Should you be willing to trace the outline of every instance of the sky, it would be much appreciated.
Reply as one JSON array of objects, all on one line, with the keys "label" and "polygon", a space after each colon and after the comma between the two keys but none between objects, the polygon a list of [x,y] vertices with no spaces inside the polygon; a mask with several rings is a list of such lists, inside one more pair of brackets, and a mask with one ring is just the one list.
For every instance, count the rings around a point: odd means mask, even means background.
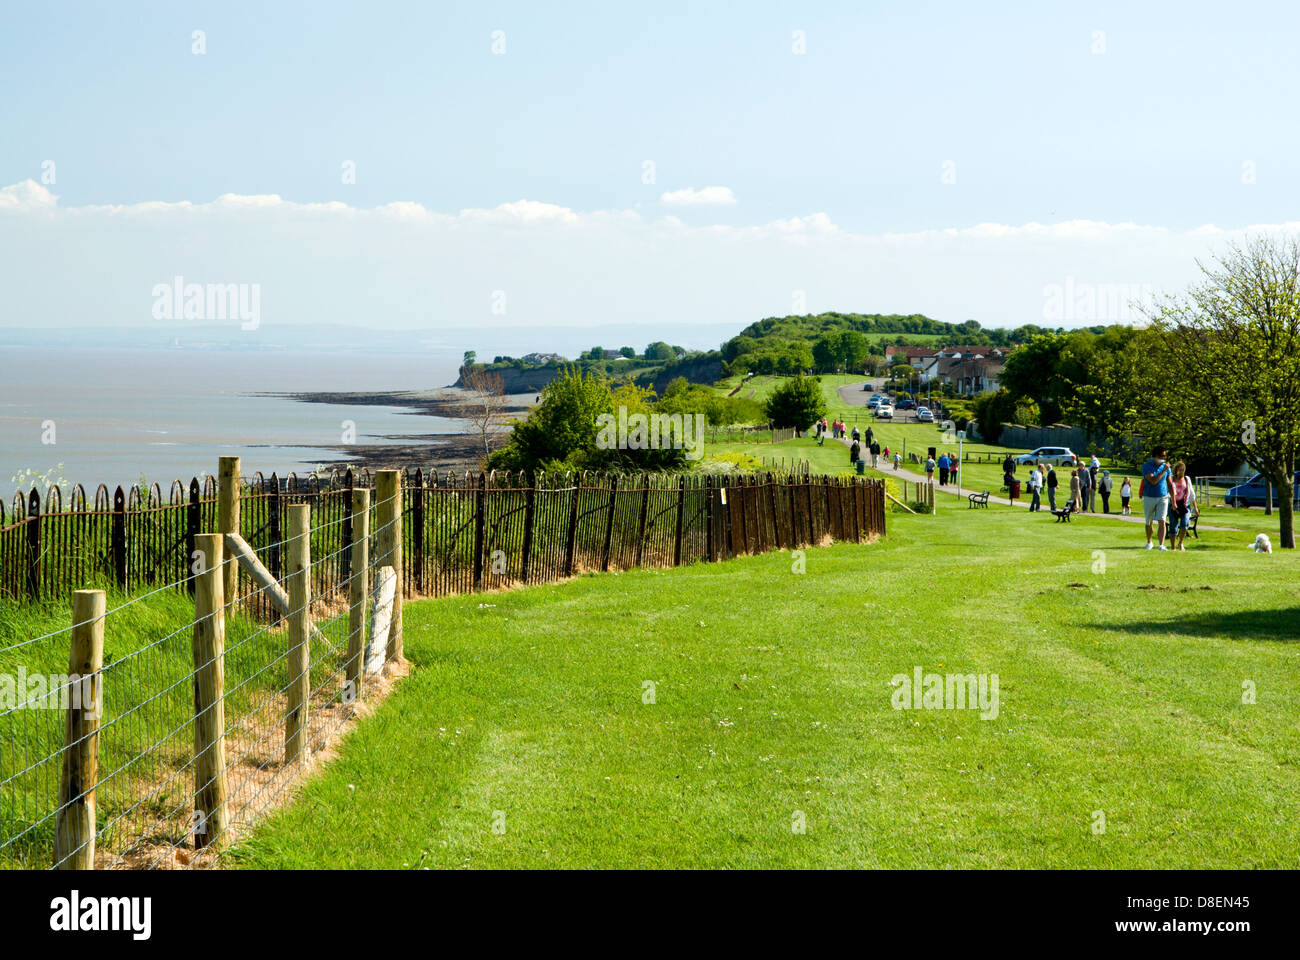
[{"label": "sky", "polygon": [[958,323],[1067,325],[1129,320],[1129,303],[1195,281],[1196,265],[1248,230],[1296,228],[1300,130],[1294,122],[1300,6],[1292,3],[997,4],[919,3],[63,3],[9,5],[0,27],[0,327],[178,324],[209,320],[162,301],[161,289],[235,285],[253,309],[236,318],[251,338],[273,326],[317,322],[428,330],[567,324],[748,323],[763,316],[829,311],[921,313]]}]

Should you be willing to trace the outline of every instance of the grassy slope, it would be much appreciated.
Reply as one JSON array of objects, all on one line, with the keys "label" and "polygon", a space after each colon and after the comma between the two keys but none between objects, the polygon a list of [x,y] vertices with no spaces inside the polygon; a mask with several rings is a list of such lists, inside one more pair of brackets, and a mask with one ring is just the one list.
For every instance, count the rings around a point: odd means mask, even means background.
[{"label": "grassy slope", "polygon": [[[1060,527],[1007,509],[894,519],[883,542],[810,550],[801,576],[783,553],[673,571],[588,576],[557,586],[416,603],[407,610],[407,651],[419,669],[377,713],[350,736],[333,766],[237,852],[237,861],[260,867],[798,866],[1297,867],[1300,863],[1300,726],[1293,708],[1299,694],[1296,556],[1260,557],[1244,549],[1248,534],[1210,534],[1185,555],[1139,552],[1140,531],[1114,522]],[[987,722],[965,711],[894,711],[888,680],[917,665],[933,670],[1000,674],[1001,715]],[[1257,684],[1258,704],[1240,703],[1245,679]],[[641,702],[645,680],[657,682],[656,704]],[[806,814],[807,834],[791,832],[794,810]],[[1105,835],[1090,832],[1096,810],[1106,812]],[[494,811],[504,811],[505,834],[492,832]],[[1096,549],[1105,551],[1106,572],[1094,573]]]}]

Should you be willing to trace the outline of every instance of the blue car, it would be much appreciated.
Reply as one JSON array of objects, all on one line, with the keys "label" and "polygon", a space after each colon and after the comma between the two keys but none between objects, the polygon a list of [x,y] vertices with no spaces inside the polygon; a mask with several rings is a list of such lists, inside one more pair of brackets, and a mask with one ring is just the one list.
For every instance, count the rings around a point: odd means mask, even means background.
[{"label": "blue car", "polygon": [[[1265,503],[1265,480],[1262,474],[1256,473],[1246,482],[1230,488],[1225,495],[1225,504],[1231,507],[1263,507]],[[1296,501],[1300,502],[1300,471],[1297,471],[1295,479],[1296,485],[1293,496]],[[1273,496],[1273,503],[1276,507],[1278,503],[1275,489],[1269,484],[1269,489]]]}]

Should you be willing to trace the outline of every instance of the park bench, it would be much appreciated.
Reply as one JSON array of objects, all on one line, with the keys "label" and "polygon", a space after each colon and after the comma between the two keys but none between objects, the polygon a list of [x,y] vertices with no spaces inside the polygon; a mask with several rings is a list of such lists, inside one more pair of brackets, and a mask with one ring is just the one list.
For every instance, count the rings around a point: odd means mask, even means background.
[{"label": "park bench", "polygon": [[968,495],[969,508],[980,507],[988,508],[990,492],[986,490],[980,493],[972,493]]},{"label": "park bench", "polygon": [[1052,515],[1056,517],[1058,522],[1070,522],[1071,515],[1074,511],[1074,503],[1070,500],[1063,509],[1051,510]]}]

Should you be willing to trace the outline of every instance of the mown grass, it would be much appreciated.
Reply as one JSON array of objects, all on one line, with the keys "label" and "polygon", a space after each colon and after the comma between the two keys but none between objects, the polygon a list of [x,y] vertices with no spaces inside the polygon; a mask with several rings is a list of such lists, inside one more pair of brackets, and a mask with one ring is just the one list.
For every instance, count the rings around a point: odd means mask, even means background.
[{"label": "mown grass", "polygon": [[[1116,522],[1062,526],[1018,511],[990,510],[893,519],[883,542],[808,550],[803,574],[788,552],[673,570],[590,575],[555,586],[419,602],[406,608],[406,651],[417,669],[385,704],[344,741],[339,759],[229,857],[249,867],[1097,867],[1297,867],[1300,863],[1299,589],[1296,556],[1251,554],[1247,534],[1208,534],[1182,554],[1143,552],[1140,531]],[[999,715],[987,721],[971,710],[893,710],[890,679],[917,666],[927,671],[999,675]]]}]

